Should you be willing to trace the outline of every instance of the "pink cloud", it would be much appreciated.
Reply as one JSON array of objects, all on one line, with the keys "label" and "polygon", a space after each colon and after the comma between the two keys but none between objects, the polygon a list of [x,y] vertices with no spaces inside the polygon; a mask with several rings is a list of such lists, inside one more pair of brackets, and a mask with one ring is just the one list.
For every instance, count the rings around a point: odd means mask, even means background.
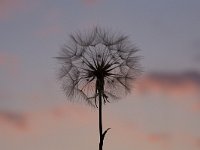
[{"label": "pink cloud", "polygon": [[0,127],[2,131],[6,131],[10,132],[17,131],[23,132],[21,131],[26,131],[28,126],[27,121],[27,117],[26,119],[25,115],[19,113],[18,115],[18,113],[6,112],[0,112]]},{"label": "pink cloud", "polygon": [[53,119],[57,120],[61,119],[66,118],[66,117],[72,121],[74,121],[79,124],[86,124],[95,120],[94,112],[90,112],[92,111],[86,107],[85,107],[78,105],[69,104],[66,106],[60,107],[52,109],[50,112],[51,115]]},{"label": "pink cloud", "polygon": [[[73,130],[75,130],[81,128],[93,128],[97,128],[98,124],[97,111],[92,110],[85,106],[76,105],[72,104],[67,104],[64,106],[58,107],[46,110],[33,112],[19,113],[1,112],[0,115],[0,132],[3,131],[5,135],[6,134],[13,135],[11,136],[16,136],[26,134],[30,136],[37,135],[46,134],[44,133],[49,132],[64,125],[64,129],[69,129],[73,128]],[[124,122],[117,119],[114,119],[104,118],[107,123],[106,127],[113,127],[114,132],[118,132],[122,134],[124,133],[124,130],[129,130],[131,134],[131,136],[136,134],[138,138],[142,138],[144,134],[139,130],[137,126],[130,122]],[[98,131],[97,129],[97,133],[98,135]]]},{"label": "pink cloud", "polygon": [[192,111],[197,112],[199,112],[200,110],[200,102],[198,102],[192,105]]},{"label": "pink cloud", "polygon": [[200,138],[198,138],[195,143],[196,143],[197,147],[199,147],[200,149]]},{"label": "pink cloud", "polygon": [[175,96],[179,96],[196,95],[199,93],[200,89],[200,74],[197,72],[188,72],[180,74],[166,73],[154,73],[144,76],[138,83],[136,88],[138,93],[144,94],[149,93],[161,94]]},{"label": "pink cloud", "polygon": [[190,149],[194,149],[200,147],[199,142],[199,138],[196,136],[184,133],[177,133],[173,132],[175,133],[165,134],[159,133],[155,133],[147,135],[146,134],[146,138],[147,142],[148,142],[154,145],[159,145],[163,147],[163,148],[170,149],[174,147],[179,148],[177,149],[182,149],[183,147],[187,148],[186,147]]},{"label": "pink cloud", "polygon": [[[97,111],[95,112],[88,108],[83,106],[70,104],[66,104],[65,106],[40,111],[23,113],[0,112],[0,131],[2,136],[6,136],[11,139],[18,139],[26,137],[30,140],[41,137],[45,138],[56,133],[66,139],[71,138],[72,134],[75,136],[77,131],[83,131],[87,130],[91,131],[87,137],[89,139],[94,137],[89,137],[94,134],[92,132],[96,132],[94,135],[98,134]],[[127,144],[133,146],[141,146],[145,144],[152,149],[156,147],[163,148],[167,148],[171,144],[178,144],[179,146],[183,144],[191,146],[198,147],[197,138],[189,135],[172,133],[153,133],[149,134],[141,125],[139,126],[131,121],[125,120],[121,118],[111,117],[105,116],[104,121],[104,128],[111,127],[111,129],[108,133],[106,138],[108,138],[107,142],[120,142],[119,146],[120,145]],[[64,135],[60,135],[60,134],[64,132]],[[125,138],[127,140],[121,140]],[[112,138],[109,140],[110,136]]]},{"label": "pink cloud", "polygon": [[160,143],[164,143],[169,142],[170,138],[170,136],[166,134],[151,134],[147,136],[147,140],[150,142],[155,144]]},{"label": "pink cloud", "polygon": [[47,128],[53,128],[58,125],[64,121],[66,124],[66,122],[70,122],[70,124],[68,123],[68,126],[78,127],[88,123],[94,121],[95,117],[94,118],[94,113],[91,113],[91,111],[84,107],[82,107],[78,105],[72,105],[71,104],[61,107],[53,108],[49,110],[22,113],[6,112],[0,112],[0,131],[5,130],[3,131],[8,133],[8,132],[12,131],[14,133],[12,134],[19,133],[18,131],[24,131],[22,132],[23,134],[25,130],[28,134],[32,133],[36,134],[39,133]]}]

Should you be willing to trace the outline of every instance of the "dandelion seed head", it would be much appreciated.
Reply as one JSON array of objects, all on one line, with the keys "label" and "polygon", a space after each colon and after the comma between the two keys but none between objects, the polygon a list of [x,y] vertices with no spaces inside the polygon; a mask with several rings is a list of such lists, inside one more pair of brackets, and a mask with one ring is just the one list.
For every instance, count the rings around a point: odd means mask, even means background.
[{"label": "dandelion seed head", "polygon": [[137,77],[140,73],[139,57],[135,53],[139,50],[131,44],[128,37],[123,35],[114,33],[98,27],[95,28],[87,32],[78,32],[71,34],[69,42],[65,44],[61,50],[57,59],[61,63],[61,67],[58,77],[62,84],[62,88],[64,91],[67,97],[70,97],[70,100],[81,99],[91,106],[95,106],[95,100],[98,95],[99,86],[102,85],[101,89],[106,98],[110,101],[119,99],[123,96],[130,92],[133,82]]}]

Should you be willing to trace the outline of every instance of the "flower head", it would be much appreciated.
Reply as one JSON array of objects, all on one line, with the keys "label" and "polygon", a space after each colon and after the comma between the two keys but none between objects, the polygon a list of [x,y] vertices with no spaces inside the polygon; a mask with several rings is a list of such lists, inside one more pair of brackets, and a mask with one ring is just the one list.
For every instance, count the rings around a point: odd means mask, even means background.
[{"label": "flower head", "polygon": [[92,30],[88,32],[78,32],[70,35],[70,39],[69,43],[65,44],[57,58],[62,65],[59,72],[59,78],[62,83],[62,87],[65,92],[66,96],[70,98],[70,100],[77,99],[75,100],[81,99],[85,100],[89,105],[96,106],[96,97],[101,93],[104,99],[104,103],[119,99],[123,96],[128,92],[130,92],[133,82],[140,73],[140,68],[138,64],[139,58],[135,53],[139,50],[129,41],[128,37],[120,34],[117,34],[97,27]]}]

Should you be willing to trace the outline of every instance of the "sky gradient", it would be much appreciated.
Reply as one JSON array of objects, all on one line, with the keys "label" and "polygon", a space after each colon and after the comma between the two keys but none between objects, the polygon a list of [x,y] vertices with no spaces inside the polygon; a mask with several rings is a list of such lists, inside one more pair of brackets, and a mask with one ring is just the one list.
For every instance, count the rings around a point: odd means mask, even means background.
[{"label": "sky gradient", "polygon": [[200,94],[200,33],[199,29],[200,23],[200,0],[124,0],[46,0],[0,0],[0,149],[7,150],[46,150],[64,149],[79,150],[98,149],[98,136],[97,111],[81,104],[72,104],[68,102],[56,78],[56,73],[59,66],[53,57],[58,56],[61,47],[67,40],[70,33],[80,29],[89,29],[97,25],[119,31],[129,36],[141,51],[137,54],[142,56],[141,64],[144,69],[144,73],[138,81],[131,95],[114,104],[107,105],[104,110],[104,127],[112,127],[105,140],[105,149],[112,150],[122,149],[153,150],[198,150],[200,146]]}]

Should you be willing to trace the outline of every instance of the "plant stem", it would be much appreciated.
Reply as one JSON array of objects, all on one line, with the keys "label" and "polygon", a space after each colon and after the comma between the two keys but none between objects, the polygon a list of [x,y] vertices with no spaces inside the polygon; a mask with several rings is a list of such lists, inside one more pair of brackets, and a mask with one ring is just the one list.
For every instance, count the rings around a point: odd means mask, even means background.
[{"label": "plant stem", "polygon": [[99,133],[100,139],[99,146],[99,150],[103,150],[103,136],[102,121],[102,95],[100,91],[99,92]]}]

